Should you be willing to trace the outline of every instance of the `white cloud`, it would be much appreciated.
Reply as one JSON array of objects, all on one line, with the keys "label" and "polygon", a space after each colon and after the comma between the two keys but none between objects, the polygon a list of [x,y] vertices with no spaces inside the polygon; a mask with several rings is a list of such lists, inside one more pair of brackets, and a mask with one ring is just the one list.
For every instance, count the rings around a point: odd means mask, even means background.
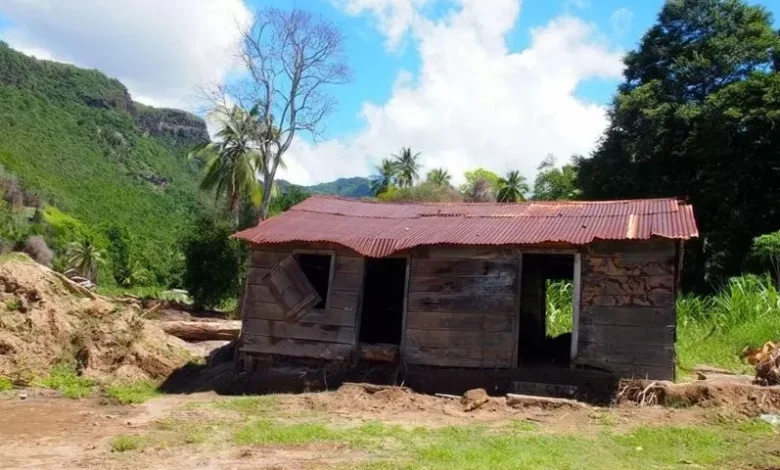
[{"label": "white cloud", "polygon": [[[516,52],[507,51],[506,36],[514,26],[520,9],[518,0],[460,0],[460,9],[437,21],[420,16],[406,26],[416,41],[422,68],[413,76],[406,70],[399,73],[391,96],[384,104],[364,103],[361,114],[366,126],[354,136],[326,142],[315,147],[299,139],[290,150],[287,161],[291,168],[286,177],[300,183],[327,181],[337,177],[369,173],[380,158],[407,146],[422,152],[422,161],[426,168],[444,166],[459,179],[466,169],[482,166],[500,172],[518,168],[531,179],[544,156],[551,152],[564,160],[574,153],[588,154],[608,123],[604,107],[584,101],[575,96],[576,88],[582,81],[595,78],[618,78],[622,70],[621,53],[608,47],[593,26],[571,16],[561,16],[543,26],[532,29],[530,47]],[[374,13],[382,21],[390,0],[353,0],[345,11]],[[395,38],[394,28],[381,27],[389,39]]]},{"label": "white cloud", "polygon": [[629,31],[634,15],[632,11],[626,8],[619,8],[612,13],[609,18],[609,23],[613,33],[617,35],[623,35]]},{"label": "white cloud", "polygon": [[60,0],[0,0],[0,12],[12,25],[3,32],[4,39],[13,47],[31,55],[98,69],[126,84],[136,100],[152,104],[187,108],[197,86],[206,82],[223,80],[234,64],[234,58],[228,50],[237,38],[237,24],[247,21],[250,14],[242,0],[132,0],[128,1]]},{"label": "white cloud", "polygon": [[419,10],[432,0],[333,0],[336,4],[352,15],[358,15],[369,11],[376,17],[378,29],[386,35],[387,44],[390,49],[395,49],[409,30],[423,20]]}]

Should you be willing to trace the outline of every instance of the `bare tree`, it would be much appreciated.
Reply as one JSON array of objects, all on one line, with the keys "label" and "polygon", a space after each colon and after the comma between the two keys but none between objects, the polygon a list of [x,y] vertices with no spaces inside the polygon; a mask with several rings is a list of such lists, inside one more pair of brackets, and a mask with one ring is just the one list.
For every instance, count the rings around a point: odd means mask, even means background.
[{"label": "bare tree", "polygon": [[328,92],[329,86],[348,83],[352,73],[346,62],[344,50],[344,36],[337,26],[300,9],[286,10],[266,8],[258,11],[250,25],[243,28],[237,54],[246,69],[246,79],[213,88],[208,94],[214,110],[221,114],[234,105],[247,109],[256,109],[259,121],[256,141],[261,157],[257,170],[262,178],[263,194],[260,209],[261,219],[267,218],[276,173],[297,132],[308,132],[316,141],[324,130],[324,120],[334,108],[335,100]]},{"label": "bare tree", "polygon": [[483,177],[479,177],[474,183],[469,194],[467,196],[467,200],[470,202],[496,202],[496,195],[494,189],[489,181]]}]

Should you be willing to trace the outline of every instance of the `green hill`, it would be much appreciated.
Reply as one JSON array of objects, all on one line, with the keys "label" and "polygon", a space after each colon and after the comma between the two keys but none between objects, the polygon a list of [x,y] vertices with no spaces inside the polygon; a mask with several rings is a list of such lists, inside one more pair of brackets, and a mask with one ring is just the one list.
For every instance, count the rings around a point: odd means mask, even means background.
[{"label": "green hill", "polygon": [[[175,246],[178,231],[192,219],[197,204],[199,171],[186,157],[191,146],[208,138],[204,122],[198,117],[179,110],[157,109],[133,102],[127,90],[120,82],[97,71],[54,62],[38,60],[16,52],[0,41],[0,163],[4,168],[4,189],[10,180],[17,180],[26,192],[43,200],[43,220],[33,221],[31,232],[41,232],[59,255],[67,243],[83,235],[105,241],[107,232],[125,234],[133,251],[132,262],[152,271],[156,282],[170,283],[174,264],[178,256]],[[7,214],[0,235],[7,242],[20,243],[24,235],[9,229]],[[20,212],[12,207],[4,207],[5,211]],[[13,205],[6,190],[7,205]]]},{"label": "green hill", "polygon": [[[328,195],[359,198],[362,197],[372,196],[373,194],[370,188],[371,179],[363,177],[353,177],[349,178],[340,178],[331,182],[322,183],[310,186],[298,186],[302,189],[314,195]],[[281,180],[278,183],[281,189],[284,189],[292,183]]]}]

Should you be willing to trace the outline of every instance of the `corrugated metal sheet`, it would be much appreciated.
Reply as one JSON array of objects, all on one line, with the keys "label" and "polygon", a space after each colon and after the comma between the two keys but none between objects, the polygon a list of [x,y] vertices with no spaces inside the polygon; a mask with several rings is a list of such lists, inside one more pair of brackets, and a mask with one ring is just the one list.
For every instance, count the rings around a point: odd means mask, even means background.
[{"label": "corrugated metal sheet", "polygon": [[535,202],[504,204],[388,204],[315,196],[295,206],[288,211],[234,235],[253,244],[275,244],[293,242],[328,242],[342,245],[370,257],[383,257],[405,249],[427,245],[530,245],[548,243],[587,244],[597,239],[608,240],[648,239],[654,237],[685,240],[699,235],[691,206],[673,199],[658,199],[593,202]]}]

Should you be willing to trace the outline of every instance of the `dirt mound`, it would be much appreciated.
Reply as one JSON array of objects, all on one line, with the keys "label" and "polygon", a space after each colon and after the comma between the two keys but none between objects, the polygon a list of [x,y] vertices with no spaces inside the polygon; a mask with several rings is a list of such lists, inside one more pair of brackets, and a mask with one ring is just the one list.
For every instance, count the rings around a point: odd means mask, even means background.
[{"label": "dirt mound", "polygon": [[22,382],[47,374],[53,364],[62,361],[74,361],[81,372],[85,375],[97,378],[112,376],[129,379],[146,378],[162,378],[187,362],[190,356],[184,342],[163,332],[145,320],[140,309],[115,304],[80,287],[58,273],[24,258],[20,257],[0,263],[0,374]]},{"label": "dirt mound", "polygon": [[753,384],[739,377],[720,377],[712,379],[685,383],[675,383],[664,381],[628,380],[621,382],[618,398],[618,404],[632,404],[641,406],[660,405],[675,407],[688,407],[692,406],[729,408],[741,412],[752,415],[760,413],[775,412],[780,410],[780,387],[766,387]]}]

